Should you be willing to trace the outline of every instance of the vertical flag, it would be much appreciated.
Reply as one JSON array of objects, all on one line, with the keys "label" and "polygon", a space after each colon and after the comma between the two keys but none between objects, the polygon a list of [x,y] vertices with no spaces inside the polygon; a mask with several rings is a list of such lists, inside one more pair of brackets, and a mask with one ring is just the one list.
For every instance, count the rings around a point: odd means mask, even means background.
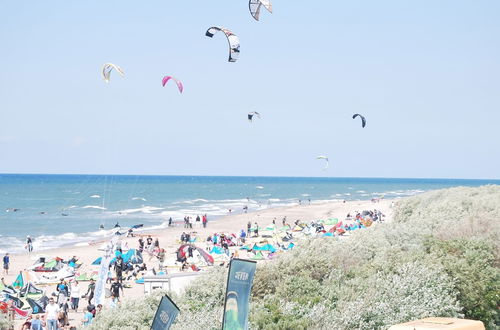
[{"label": "vertical flag", "polygon": [[155,315],[152,325],[151,330],[165,330],[169,329],[172,324],[175,320],[179,312],[179,309],[173,301],[166,294],[161,300]]},{"label": "vertical flag", "polygon": [[114,236],[107,245],[104,257],[101,259],[101,263],[95,288],[94,298],[95,300],[95,305],[100,304],[104,305],[105,297],[105,292],[106,292],[105,288],[106,280],[108,276],[109,266],[111,262],[113,250],[117,240],[117,236]]},{"label": "vertical flag", "polygon": [[249,304],[251,289],[256,268],[256,262],[254,261],[239,259],[236,258],[231,260],[226,292],[225,305],[223,319],[223,329],[228,330],[244,330],[248,329],[248,320]]}]

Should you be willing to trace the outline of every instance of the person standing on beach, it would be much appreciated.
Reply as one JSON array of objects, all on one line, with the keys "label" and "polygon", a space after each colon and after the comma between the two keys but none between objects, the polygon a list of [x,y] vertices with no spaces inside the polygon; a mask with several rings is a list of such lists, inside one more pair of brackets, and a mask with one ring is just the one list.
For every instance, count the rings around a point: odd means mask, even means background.
[{"label": "person standing on beach", "polygon": [[27,252],[32,252],[33,250],[33,245],[31,237],[28,234],[26,241],[26,249],[29,251]]},{"label": "person standing on beach", "polygon": [[259,227],[256,221],[255,223],[255,227],[254,229],[255,237],[258,237],[259,235]]},{"label": "person standing on beach", "polygon": [[113,295],[120,301],[120,289],[123,297],[123,287],[118,278],[116,278],[114,283],[111,285],[110,290]]},{"label": "person standing on beach", "polygon": [[203,228],[206,228],[207,222],[207,217],[208,216],[204,215],[203,214],[202,219]]},{"label": "person standing on beach", "polygon": [[250,220],[247,224],[247,233],[250,238],[251,230],[251,223]]},{"label": "person standing on beach", "polygon": [[141,238],[140,237],[138,241],[139,245],[139,250],[138,248],[139,252],[141,252],[142,253],[144,249],[144,240]]},{"label": "person standing on beach", "polygon": [[79,303],[80,295],[80,286],[78,281],[74,281],[76,282],[71,286],[71,291],[70,295],[71,301],[71,309],[77,312]]},{"label": "person standing on beach", "polygon": [[95,282],[92,278],[89,285],[88,284],[88,289],[86,294],[88,298],[88,305],[90,305],[92,300],[94,296],[95,288]]},{"label": "person standing on beach", "polygon": [[49,304],[46,306],[45,310],[46,310],[45,314],[45,318],[47,323],[47,330],[57,330],[57,323],[59,310],[59,306],[55,304],[54,298],[51,297],[49,300]]},{"label": "person standing on beach", "polygon": [[116,258],[115,264],[115,268],[116,278],[118,282],[119,280],[121,284],[122,280],[122,272],[124,267],[124,263],[122,258],[120,255]]},{"label": "person standing on beach", "polygon": [[3,264],[4,274],[7,275],[8,275],[9,266],[10,262],[10,258],[8,253],[6,253],[3,258]]},{"label": "person standing on beach", "polygon": [[200,222],[201,219],[199,215],[198,214],[195,221],[197,222]]}]

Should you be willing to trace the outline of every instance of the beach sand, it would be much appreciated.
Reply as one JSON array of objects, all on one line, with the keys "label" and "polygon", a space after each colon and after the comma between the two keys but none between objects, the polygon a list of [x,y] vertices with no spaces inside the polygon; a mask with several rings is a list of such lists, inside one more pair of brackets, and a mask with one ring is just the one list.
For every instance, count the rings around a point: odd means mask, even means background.
[{"label": "beach sand", "polygon": [[[385,215],[385,222],[391,221],[392,215],[392,208],[393,200],[380,200],[380,202],[374,203],[370,201],[360,201],[313,203],[309,205],[300,205],[278,208],[273,208],[240,214],[229,214],[214,221],[209,221],[206,229],[200,223],[193,222],[193,229],[185,229],[182,224],[176,223],[176,226],[159,230],[141,232],[136,234],[149,235],[159,239],[160,246],[166,250],[168,273],[179,272],[178,266],[174,266],[176,257],[175,253],[179,245],[180,235],[184,232],[196,232],[198,246],[205,247],[205,241],[208,236],[214,233],[235,233],[242,229],[246,229],[249,221],[253,224],[257,222],[261,230],[272,223],[273,218],[276,218],[277,227],[281,227],[282,219],[286,216],[287,221],[291,226],[298,219],[306,223],[314,220],[334,218],[344,221],[348,213],[354,214],[358,211],[378,209]],[[51,257],[59,257],[67,260],[75,255],[83,264],[78,271],[87,272],[98,271],[99,266],[91,266],[92,262],[104,253],[98,249],[105,241],[96,242],[90,242],[76,246],[18,254],[12,254],[9,275],[4,277],[8,284],[12,283],[19,272],[34,263],[38,255],[43,255]],[[143,286],[130,281],[132,288],[126,288],[122,299],[127,299],[144,296]],[[80,310],[78,314],[70,312],[70,323],[78,326],[83,316],[82,310],[88,303],[81,298],[80,303]],[[197,277],[189,277],[184,279],[173,281],[173,291],[178,292],[191,281]],[[138,248],[138,237],[122,238],[122,247]],[[155,257],[149,261],[149,257],[145,252],[143,256],[148,268],[159,267]],[[55,290],[56,285],[44,286],[48,295]],[[88,282],[81,282],[82,291],[87,289]],[[16,329],[23,323],[16,320]],[[257,242],[263,239],[252,239]]]}]

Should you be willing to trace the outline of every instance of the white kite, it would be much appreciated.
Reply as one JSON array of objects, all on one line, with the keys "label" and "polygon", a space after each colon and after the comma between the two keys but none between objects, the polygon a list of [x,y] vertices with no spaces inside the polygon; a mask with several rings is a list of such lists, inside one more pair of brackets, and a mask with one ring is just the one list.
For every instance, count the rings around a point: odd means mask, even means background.
[{"label": "white kite", "polygon": [[104,80],[109,83],[110,79],[110,75],[112,70],[114,69],[116,71],[122,76],[124,76],[124,71],[118,66],[112,63],[105,63],[103,66],[102,71],[102,75]]},{"label": "white kite", "polygon": [[328,157],[322,155],[317,157],[318,161],[320,159],[324,159],[326,162],[326,164],[324,168],[322,169],[325,170],[328,168],[329,168],[329,161]]},{"label": "white kite", "polygon": [[259,21],[260,11],[261,7],[264,6],[271,14],[272,12],[272,4],[270,0],[250,0],[249,3],[249,9],[252,16],[255,20]]}]

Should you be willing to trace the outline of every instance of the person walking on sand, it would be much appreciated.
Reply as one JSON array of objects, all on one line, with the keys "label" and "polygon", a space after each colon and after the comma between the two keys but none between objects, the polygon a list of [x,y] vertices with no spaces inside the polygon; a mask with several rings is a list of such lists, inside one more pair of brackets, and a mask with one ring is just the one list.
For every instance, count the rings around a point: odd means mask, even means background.
[{"label": "person walking on sand", "polygon": [[28,252],[32,252],[33,250],[33,245],[32,240],[30,236],[31,235],[28,235],[26,241],[26,250],[27,248]]},{"label": "person walking on sand", "polygon": [[124,292],[123,291],[123,287],[121,283],[119,282],[118,278],[116,278],[114,283],[111,285],[110,290],[112,294],[116,297],[119,302],[120,300],[120,290],[121,292],[123,297]]},{"label": "person walking on sand", "polygon": [[203,214],[202,219],[203,228],[206,228],[207,222],[207,217],[208,216],[204,215]]},{"label": "person walking on sand", "polygon": [[86,294],[88,298],[88,305],[90,305],[92,300],[94,296],[95,288],[95,282],[92,278],[90,281],[90,284],[88,285],[88,289]]},{"label": "person walking on sand", "polygon": [[257,223],[258,222],[255,222],[255,226],[254,231],[255,237],[258,237],[259,235],[259,227]]},{"label": "person walking on sand", "polygon": [[57,304],[55,304],[54,298],[51,297],[49,300],[49,304],[46,306],[45,310],[46,310],[45,314],[45,318],[47,323],[47,330],[57,330],[57,323],[58,319],[59,307]]},{"label": "person walking on sand", "polygon": [[6,253],[3,258],[3,264],[4,274],[7,275],[8,275],[9,266],[10,262],[10,258],[8,253]]}]

